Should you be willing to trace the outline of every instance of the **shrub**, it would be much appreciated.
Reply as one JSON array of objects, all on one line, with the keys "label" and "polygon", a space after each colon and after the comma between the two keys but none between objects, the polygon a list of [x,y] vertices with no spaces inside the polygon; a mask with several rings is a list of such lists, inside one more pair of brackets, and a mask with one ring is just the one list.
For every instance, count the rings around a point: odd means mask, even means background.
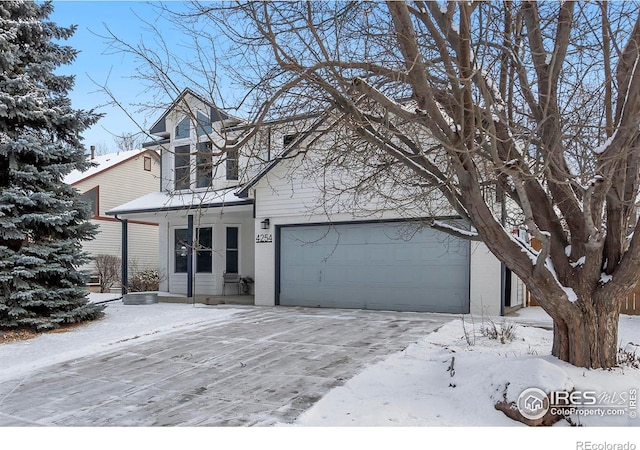
[{"label": "shrub", "polygon": [[155,291],[159,290],[159,284],[162,279],[158,270],[147,269],[135,272],[131,276],[127,287],[129,292],[136,292]]},{"label": "shrub", "polygon": [[483,323],[480,330],[481,334],[489,339],[498,340],[504,345],[507,341],[513,341],[516,336],[515,330],[516,324],[503,322],[499,327],[492,321],[490,319],[488,324]]},{"label": "shrub", "polygon": [[101,294],[109,291],[113,285],[120,281],[121,261],[120,257],[106,254],[100,254],[93,258]]}]

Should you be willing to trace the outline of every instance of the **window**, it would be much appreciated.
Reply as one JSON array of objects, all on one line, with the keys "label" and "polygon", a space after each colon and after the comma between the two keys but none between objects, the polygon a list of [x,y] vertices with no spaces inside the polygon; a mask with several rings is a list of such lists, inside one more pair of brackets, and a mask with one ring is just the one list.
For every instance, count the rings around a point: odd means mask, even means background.
[{"label": "window", "polygon": [[186,117],[176,125],[175,132],[175,139],[181,139],[188,138],[190,135],[190,125],[188,117]]},{"label": "window", "polygon": [[175,156],[174,161],[175,185],[175,190],[188,189],[190,186],[190,145],[184,145],[182,146],[176,146],[174,149]]},{"label": "window", "polygon": [[88,205],[93,217],[99,216],[99,186],[97,186],[82,194],[81,193],[80,199]]},{"label": "window", "polygon": [[[205,227],[196,229],[195,267],[195,273],[212,273],[212,260],[213,252],[212,248],[213,244],[212,238],[213,236],[211,227]],[[189,235],[188,229],[175,229],[174,234],[175,249],[174,264],[174,273],[187,273],[188,259]]]},{"label": "window", "polygon": [[205,115],[200,112],[197,112],[197,125],[196,123],[197,136],[209,135],[212,133],[212,129],[211,120]]},{"label": "window", "polygon": [[197,273],[212,273],[212,230],[211,226],[206,228],[199,228],[197,231],[197,240],[196,265],[195,269]]},{"label": "window", "polygon": [[283,141],[283,146],[286,147],[289,145],[298,137],[299,133],[295,133],[293,134],[289,134],[284,136]]},{"label": "window", "polygon": [[188,229],[176,229],[174,232],[175,252],[175,256],[174,273],[187,273],[187,260],[189,240],[189,236]]},{"label": "window", "polygon": [[228,150],[226,153],[226,180],[238,180],[238,150]]},{"label": "window", "polygon": [[152,161],[150,157],[145,156],[144,159],[144,170],[147,171],[151,171],[152,167]]},{"label": "window", "polygon": [[227,273],[239,273],[239,258],[238,237],[239,227],[227,227],[226,230],[226,269],[225,269]]},{"label": "window", "polygon": [[212,178],[212,156],[211,151],[212,147],[211,142],[203,142],[196,145],[197,152],[196,185],[199,188],[207,187],[211,186]]}]

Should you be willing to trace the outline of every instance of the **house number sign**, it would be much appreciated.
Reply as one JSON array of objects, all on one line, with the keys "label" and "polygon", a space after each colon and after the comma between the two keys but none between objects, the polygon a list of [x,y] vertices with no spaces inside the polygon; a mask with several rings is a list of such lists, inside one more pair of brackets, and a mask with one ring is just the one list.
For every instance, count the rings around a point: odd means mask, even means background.
[{"label": "house number sign", "polygon": [[273,237],[271,233],[266,233],[262,234],[258,234],[256,237],[256,243],[272,243],[273,241]]}]

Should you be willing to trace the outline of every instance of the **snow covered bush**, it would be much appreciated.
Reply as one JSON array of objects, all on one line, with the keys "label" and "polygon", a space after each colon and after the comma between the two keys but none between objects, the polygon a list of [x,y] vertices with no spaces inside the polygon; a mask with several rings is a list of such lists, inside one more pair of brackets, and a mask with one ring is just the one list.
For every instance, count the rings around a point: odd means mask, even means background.
[{"label": "snow covered bush", "polygon": [[159,291],[159,284],[162,278],[158,270],[147,269],[135,272],[129,281],[128,288],[128,292],[136,292]]}]

